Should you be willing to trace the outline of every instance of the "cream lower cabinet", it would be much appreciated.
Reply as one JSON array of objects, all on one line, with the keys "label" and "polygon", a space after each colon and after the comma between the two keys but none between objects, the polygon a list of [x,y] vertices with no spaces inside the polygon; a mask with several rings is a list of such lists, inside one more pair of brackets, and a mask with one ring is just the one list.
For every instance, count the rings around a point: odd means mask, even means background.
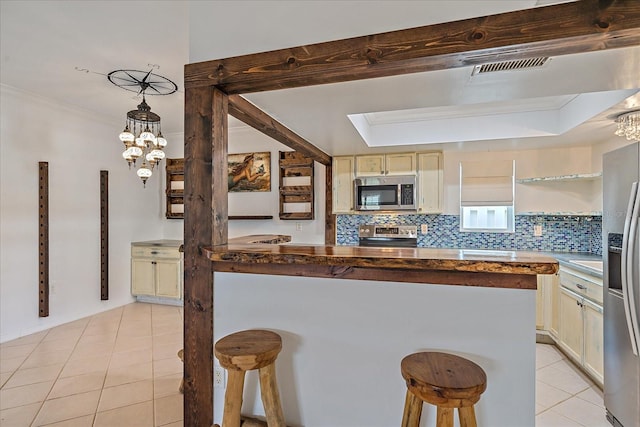
[{"label": "cream lower cabinet", "polygon": [[553,338],[557,340],[559,336],[560,326],[560,282],[557,274],[555,275],[550,275],[549,286],[549,291],[545,299],[547,308],[548,306],[549,308],[546,314],[548,321],[547,323],[549,332]]},{"label": "cream lower cabinet", "polygon": [[562,287],[560,297],[560,322],[562,326],[559,336],[560,344],[576,362],[582,364],[582,358],[584,342],[583,312],[582,305],[583,297]]},{"label": "cream lower cabinet", "polygon": [[537,275],[537,282],[536,305],[536,329],[548,331],[552,337],[557,339],[558,335],[559,315],[559,281],[557,273],[552,275]]},{"label": "cream lower cabinet", "polygon": [[[586,281],[582,278],[561,269],[560,306],[560,320],[558,340],[558,345],[601,386],[603,385],[603,314],[601,285]],[[588,294],[595,299],[586,298]]]},{"label": "cream lower cabinet", "polygon": [[157,243],[136,242],[132,244],[131,251],[131,293],[136,296],[157,297],[178,300],[182,299],[183,264],[182,255],[179,251],[179,244],[173,244],[169,246],[161,246]]},{"label": "cream lower cabinet", "polygon": [[601,385],[603,382],[603,375],[604,371],[603,362],[603,307],[592,303],[588,300],[585,300],[583,313],[584,319],[584,353],[583,362],[584,368],[599,380]]}]

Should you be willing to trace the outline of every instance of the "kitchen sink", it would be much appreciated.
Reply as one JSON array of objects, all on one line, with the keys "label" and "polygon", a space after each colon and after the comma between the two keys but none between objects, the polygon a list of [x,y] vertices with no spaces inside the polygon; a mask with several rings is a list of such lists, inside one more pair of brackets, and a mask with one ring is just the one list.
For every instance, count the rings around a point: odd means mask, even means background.
[{"label": "kitchen sink", "polygon": [[571,263],[591,268],[599,271],[603,271],[603,263],[602,261],[580,260],[569,260]]}]

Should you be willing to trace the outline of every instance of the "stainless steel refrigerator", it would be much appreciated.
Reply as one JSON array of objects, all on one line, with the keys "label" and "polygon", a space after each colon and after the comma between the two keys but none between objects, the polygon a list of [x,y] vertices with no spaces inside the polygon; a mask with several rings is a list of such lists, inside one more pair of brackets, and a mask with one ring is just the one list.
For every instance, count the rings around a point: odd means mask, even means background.
[{"label": "stainless steel refrigerator", "polygon": [[640,220],[640,143],[636,142],[604,155],[603,162],[603,203],[604,319],[604,400],[607,411],[607,418],[615,427],[640,427],[640,328],[639,324],[640,310]]}]

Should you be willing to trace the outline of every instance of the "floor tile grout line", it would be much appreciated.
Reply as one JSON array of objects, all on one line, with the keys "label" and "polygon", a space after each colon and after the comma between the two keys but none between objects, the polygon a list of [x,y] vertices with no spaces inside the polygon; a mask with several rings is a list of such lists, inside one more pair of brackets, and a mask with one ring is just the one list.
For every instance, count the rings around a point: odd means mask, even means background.
[{"label": "floor tile grout line", "polygon": [[[95,315],[91,315],[84,327],[82,332],[78,338],[73,348],[69,354],[56,378],[53,383],[51,388],[47,394],[44,401],[41,403],[40,407],[30,425],[33,427],[44,405],[48,401],[57,399],[59,398],[55,398],[49,399],[51,392],[60,378],[61,373],[62,373],[69,362],[70,359],[77,347],[79,342],[83,336],[88,326],[91,322]],[[67,421],[74,418],[62,420],[56,421],[58,422]],[[102,392],[101,388],[98,403]],[[95,412],[94,410],[94,418],[97,411],[97,407]],[[70,397],[68,396],[62,396],[60,398]],[[102,388],[104,388],[104,378]],[[52,330],[53,328],[49,329]],[[106,372],[105,377],[106,379]]]},{"label": "floor tile grout line", "polygon": [[109,361],[107,364],[107,368],[102,381],[102,385],[100,389],[100,393],[98,397],[98,401],[95,409],[93,413],[92,426],[95,425],[99,407],[102,397],[103,392],[105,388],[106,381],[108,374],[110,365],[112,360],[115,347],[118,337],[122,323],[123,318],[126,305],[122,307],[118,322],[118,326],[115,338],[112,345]]},{"label": "floor tile grout line", "polygon": [[[49,396],[55,385],[60,378],[61,373],[63,372],[65,368],[77,346],[80,339],[84,333],[89,322],[88,320],[84,326],[83,331],[77,339],[71,351],[67,357],[60,371],[57,375],[52,384],[52,385],[44,399],[30,424],[33,427],[38,417],[44,406],[45,402],[47,402]],[[46,335],[47,337],[54,328],[50,328]],[[37,345],[39,346],[43,341],[42,341]]]}]

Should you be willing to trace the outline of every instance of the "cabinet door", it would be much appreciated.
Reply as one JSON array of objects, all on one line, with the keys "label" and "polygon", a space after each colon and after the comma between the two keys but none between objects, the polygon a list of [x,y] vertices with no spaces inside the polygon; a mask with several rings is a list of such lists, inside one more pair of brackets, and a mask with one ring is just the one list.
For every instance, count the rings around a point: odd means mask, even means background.
[{"label": "cabinet door", "polygon": [[443,180],[442,157],[441,153],[426,153],[418,155],[418,181],[417,196],[418,212],[423,213],[441,213],[443,201]]},{"label": "cabinet door", "polygon": [[385,157],[385,175],[416,175],[416,153],[399,153],[397,154],[387,154]]},{"label": "cabinet door", "polygon": [[156,285],[156,296],[163,297],[180,298],[182,297],[181,292],[182,272],[180,260],[156,260],[155,263]]},{"label": "cabinet door", "polygon": [[599,380],[602,386],[603,381],[603,309],[601,306],[594,304],[589,301],[585,300],[584,305],[584,367]]},{"label": "cabinet door", "polygon": [[560,333],[560,344],[577,363],[582,364],[583,342],[583,331],[582,302],[583,298],[561,286],[560,295],[560,322],[561,326]]},{"label": "cabinet door", "polygon": [[353,211],[354,179],[354,157],[335,157],[333,160],[332,172],[333,188],[333,213],[344,213]]},{"label": "cabinet door", "polygon": [[537,278],[536,303],[536,329],[540,330],[544,329],[544,307],[545,289],[546,283],[544,275],[538,275]]},{"label": "cabinet door", "polygon": [[154,296],[155,294],[154,279],[154,265],[152,259],[136,258],[132,258],[131,294],[136,295],[147,295]]},{"label": "cabinet door", "polygon": [[356,156],[356,166],[355,168],[356,176],[379,176],[385,174],[385,157],[383,154],[377,155]]},{"label": "cabinet door", "polygon": [[551,276],[551,280],[550,287],[551,289],[548,301],[549,301],[550,311],[550,322],[549,331],[553,337],[558,338],[560,329],[560,317],[559,313],[560,309],[560,286],[559,279],[557,274]]}]

